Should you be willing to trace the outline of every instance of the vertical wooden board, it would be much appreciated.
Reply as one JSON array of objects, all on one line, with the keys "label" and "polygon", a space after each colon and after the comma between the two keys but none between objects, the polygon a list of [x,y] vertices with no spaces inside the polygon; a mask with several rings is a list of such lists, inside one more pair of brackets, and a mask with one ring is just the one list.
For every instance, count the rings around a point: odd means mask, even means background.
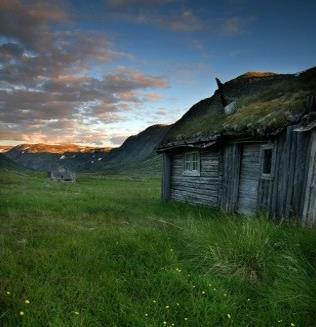
[{"label": "vertical wooden board", "polygon": [[316,131],[313,131],[311,138],[311,143],[309,161],[308,160],[309,165],[307,179],[305,195],[304,207],[303,214],[303,219],[304,223],[309,225],[316,224]]},{"label": "vertical wooden board", "polygon": [[248,144],[243,146],[241,157],[240,176],[238,198],[238,212],[244,214],[255,214],[257,207],[257,200],[259,183],[259,179],[261,174],[260,165],[260,144]]},{"label": "vertical wooden board", "polygon": [[270,213],[273,218],[280,218],[301,217],[303,210],[303,202],[305,185],[306,175],[306,157],[308,146],[308,137],[302,133],[297,133],[293,131],[297,126],[289,126],[276,140],[276,155],[274,171],[275,172],[272,185],[272,194],[270,204]]},{"label": "vertical wooden board", "polygon": [[224,211],[229,212],[234,212],[237,210],[237,206],[239,183],[240,156],[240,144],[227,144],[223,150],[223,159],[222,182],[222,189],[221,206]]},{"label": "vertical wooden board", "polygon": [[163,154],[162,152],[162,174],[161,191],[161,195],[162,199],[166,200],[170,199],[171,187],[171,155],[168,154],[164,152]]}]

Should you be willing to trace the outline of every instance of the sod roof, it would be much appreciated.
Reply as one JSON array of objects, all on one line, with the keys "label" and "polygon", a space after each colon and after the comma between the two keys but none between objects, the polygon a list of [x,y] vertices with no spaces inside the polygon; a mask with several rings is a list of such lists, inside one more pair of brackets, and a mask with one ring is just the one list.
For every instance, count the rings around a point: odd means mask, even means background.
[{"label": "sod roof", "polygon": [[231,113],[226,114],[221,99],[219,90],[216,90],[212,97],[204,99],[192,106],[186,114],[173,125],[163,141],[161,147],[214,140],[224,136],[246,136],[265,135],[270,134],[291,124],[298,123],[307,110],[307,104],[308,96],[316,96],[316,66],[301,73],[293,74],[282,74],[251,72],[242,75],[223,84],[222,87],[224,97],[228,104],[236,109]]}]

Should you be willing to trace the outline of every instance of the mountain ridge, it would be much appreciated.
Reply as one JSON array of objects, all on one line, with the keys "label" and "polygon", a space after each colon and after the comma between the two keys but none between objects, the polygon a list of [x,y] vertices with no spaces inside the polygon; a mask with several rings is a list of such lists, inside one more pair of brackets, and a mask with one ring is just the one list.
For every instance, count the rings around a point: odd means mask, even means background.
[{"label": "mountain ridge", "polygon": [[116,169],[126,169],[131,166],[136,166],[149,158],[154,161],[159,159],[155,151],[171,126],[155,124],[149,127],[137,134],[127,138],[120,147],[116,148],[102,147],[90,147],[73,144],[45,144],[41,143],[35,144],[22,144],[12,147],[4,155],[23,167],[41,171],[49,171],[53,169],[57,166],[62,166],[77,171],[92,171]]}]

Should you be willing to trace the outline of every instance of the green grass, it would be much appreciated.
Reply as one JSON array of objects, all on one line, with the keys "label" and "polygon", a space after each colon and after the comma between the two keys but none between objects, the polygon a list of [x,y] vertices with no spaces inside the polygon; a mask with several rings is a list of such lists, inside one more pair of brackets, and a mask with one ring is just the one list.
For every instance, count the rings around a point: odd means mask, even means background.
[{"label": "green grass", "polygon": [[281,226],[258,218],[247,219],[239,217],[227,216],[214,209],[171,202],[167,203],[161,202],[159,196],[160,184],[158,179],[127,179],[122,176],[110,177],[80,176],[76,184],[61,184],[50,182],[42,175],[34,173],[16,173],[12,171],[0,172],[0,326],[149,326],[176,326],[290,326],[291,322],[297,326],[315,326],[315,304],[316,282],[315,271],[316,243],[315,230],[286,225]]},{"label": "green grass", "polygon": [[226,115],[217,92],[211,97],[203,100],[192,106],[190,110],[179,120],[173,126],[168,133],[164,143],[185,140],[189,142],[197,141],[201,138],[211,138],[220,135],[226,135],[235,134],[239,135],[250,136],[255,132],[259,132],[263,134],[279,128],[283,128],[292,122],[297,120],[307,110],[307,101],[309,96],[315,96],[316,92],[316,70],[315,67],[298,76],[292,75],[276,75],[267,81],[265,78],[259,78],[248,83],[245,82],[250,78],[258,75],[258,73],[246,74],[224,84],[223,89],[224,96],[231,101],[236,101],[237,107],[237,111],[231,114]]}]

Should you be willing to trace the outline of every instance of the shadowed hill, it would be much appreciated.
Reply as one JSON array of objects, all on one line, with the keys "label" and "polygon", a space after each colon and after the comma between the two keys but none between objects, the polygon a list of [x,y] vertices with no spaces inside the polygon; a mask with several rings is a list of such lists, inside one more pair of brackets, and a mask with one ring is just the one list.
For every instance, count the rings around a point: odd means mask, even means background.
[{"label": "shadowed hill", "polygon": [[141,162],[145,159],[149,158],[155,151],[157,147],[165,136],[169,129],[169,126],[163,125],[154,125],[149,127],[140,133],[134,136],[129,137],[119,148],[115,149],[110,153],[106,162],[106,167],[122,167],[133,166],[139,162]]},{"label": "shadowed hill", "polygon": [[[262,135],[267,134],[277,129],[282,128],[289,124],[297,122],[304,114],[306,110],[307,97],[316,95],[316,66],[303,72],[296,74],[281,74],[252,72],[246,73],[223,84],[218,81],[219,85],[219,89],[215,91],[213,96],[205,99],[192,106],[188,112],[179,120],[172,127],[163,142],[163,146],[175,144],[183,144],[187,142],[196,142],[218,138],[219,136],[240,135],[247,136],[255,134]],[[229,108],[229,112],[225,111]]]},{"label": "shadowed hill", "polygon": [[[155,150],[167,133],[169,126],[163,125],[152,125],[137,135],[129,137],[119,148],[102,148],[84,147],[71,144],[64,145],[28,144],[19,145],[10,149],[5,155],[19,164],[25,167],[41,171],[49,171],[55,166],[60,165],[76,171],[94,171],[110,169],[127,169],[130,167],[137,169],[138,165],[148,167],[156,167],[153,169],[159,171],[160,167],[160,163],[159,156],[155,154]],[[149,162],[152,164],[145,164]]]},{"label": "shadowed hill", "polygon": [[0,153],[0,169],[3,170],[23,170],[26,169],[9,158],[4,155],[5,154]]}]

